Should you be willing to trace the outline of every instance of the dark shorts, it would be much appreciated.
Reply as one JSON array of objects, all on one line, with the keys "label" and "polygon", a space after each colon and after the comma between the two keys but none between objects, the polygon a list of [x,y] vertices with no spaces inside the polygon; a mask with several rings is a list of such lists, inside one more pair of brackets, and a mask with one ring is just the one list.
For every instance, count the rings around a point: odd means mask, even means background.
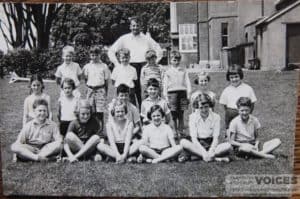
[{"label": "dark shorts", "polygon": [[229,129],[230,122],[237,116],[239,115],[238,110],[236,109],[227,108],[225,112],[225,123],[226,129]]},{"label": "dark shorts", "polygon": [[67,133],[68,128],[70,123],[72,122],[70,121],[60,121],[59,126],[60,131],[61,135],[63,135],[64,138]]},{"label": "dark shorts", "polygon": [[[244,151],[240,151],[238,146],[233,146],[233,150],[234,154],[235,155],[239,157],[243,157],[248,156],[248,157],[252,155],[251,154],[243,152]],[[246,142],[244,143],[248,143],[254,145],[255,145],[255,141],[251,141],[253,142]]]},{"label": "dark shorts", "polygon": [[152,148],[156,153],[160,154],[166,149],[170,147],[166,147],[161,149]]},{"label": "dark shorts", "polygon": [[172,91],[167,93],[168,97],[169,107],[171,111],[183,111],[188,109],[188,105],[187,92],[185,91]]},{"label": "dark shorts", "polygon": [[124,150],[125,143],[116,143],[117,148],[120,154],[123,154]]},{"label": "dark shorts", "polygon": [[206,149],[204,150],[209,150],[210,147],[212,143],[213,139],[214,138],[208,138],[202,139],[198,138],[199,143]]}]

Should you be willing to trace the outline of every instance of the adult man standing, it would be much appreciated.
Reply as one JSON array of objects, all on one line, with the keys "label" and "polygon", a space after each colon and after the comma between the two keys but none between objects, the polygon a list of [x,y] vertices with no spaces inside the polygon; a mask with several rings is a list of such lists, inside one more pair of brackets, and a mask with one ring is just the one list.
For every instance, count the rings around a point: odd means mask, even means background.
[{"label": "adult man standing", "polygon": [[130,28],[131,32],[122,36],[112,45],[108,51],[108,55],[111,61],[117,66],[119,63],[116,57],[116,52],[122,48],[126,48],[130,50],[130,64],[135,67],[137,72],[138,78],[135,88],[136,93],[138,100],[139,106],[141,103],[141,93],[140,76],[141,68],[146,64],[145,55],[146,51],[150,49],[155,50],[157,55],[157,61],[161,60],[163,52],[161,48],[158,43],[153,40],[150,36],[146,36],[145,34],[141,33],[141,24],[140,20],[136,17],[132,17],[128,20],[130,20]]}]

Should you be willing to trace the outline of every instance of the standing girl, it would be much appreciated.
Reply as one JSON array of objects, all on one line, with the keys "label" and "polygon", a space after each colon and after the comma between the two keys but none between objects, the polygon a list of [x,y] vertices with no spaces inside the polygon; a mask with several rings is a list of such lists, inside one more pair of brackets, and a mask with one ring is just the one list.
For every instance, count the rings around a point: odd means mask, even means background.
[{"label": "standing girl", "polygon": [[61,87],[65,95],[61,95],[59,99],[58,100],[58,114],[59,126],[61,135],[65,136],[67,132],[70,122],[76,119],[75,111],[76,109],[77,104],[78,106],[79,97],[75,97],[73,93],[74,89],[76,89],[75,83],[72,79],[68,78],[66,78],[61,82]]},{"label": "standing girl", "polygon": [[43,81],[41,76],[37,75],[33,75],[30,80],[30,94],[29,96],[25,98],[24,104],[23,121],[23,126],[30,120],[34,118],[34,111],[33,104],[35,100],[39,98],[47,100],[49,113],[48,118],[51,119],[52,119],[52,115],[50,103],[50,96],[44,93],[43,92],[44,86]]},{"label": "standing girl", "polygon": [[[229,81],[230,85],[225,88],[222,93],[220,97],[219,103],[224,105],[225,113],[225,120],[226,130],[228,130],[231,120],[235,118],[239,114],[238,111],[237,102],[240,97],[246,97],[250,98],[251,102],[251,113],[254,108],[254,104],[257,100],[256,96],[252,87],[242,81],[242,80],[244,76],[243,72],[240,66],[238,65],[234,65],[228,69],[226,76],[227,81]],[[228,131],[226,135],[229,139]]]}]

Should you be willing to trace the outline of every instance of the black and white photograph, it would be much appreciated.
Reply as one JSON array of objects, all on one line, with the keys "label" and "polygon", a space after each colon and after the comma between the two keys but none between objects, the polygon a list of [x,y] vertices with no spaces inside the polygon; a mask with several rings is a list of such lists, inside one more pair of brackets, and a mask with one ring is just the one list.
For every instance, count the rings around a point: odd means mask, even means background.
[{"label": "black and white photograph", "polygon": [[235,0],[213,1],[203,0],[182,2],[96,3],[0,3],[0,121],[2,186],[3,194],[7,196],[133,197],[223,197],[244,196],[261,197],[290,196],[297,181],[293,173],[298,79],[300,66],[300,0]]}]

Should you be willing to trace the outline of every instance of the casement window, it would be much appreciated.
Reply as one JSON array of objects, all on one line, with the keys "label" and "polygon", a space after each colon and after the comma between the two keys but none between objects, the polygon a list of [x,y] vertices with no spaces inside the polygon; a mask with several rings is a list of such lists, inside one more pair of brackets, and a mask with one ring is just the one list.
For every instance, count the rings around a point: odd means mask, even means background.
[{"label": "casement window", "polygon": [[228,47],[228,23],[221,23],[221,42],[222,42],[221,46],[224,47]]},{"label": "casement window", "polygon": [[197,52],[197,33],[196,24],[179,24],[179,51],[182,52]]}]

